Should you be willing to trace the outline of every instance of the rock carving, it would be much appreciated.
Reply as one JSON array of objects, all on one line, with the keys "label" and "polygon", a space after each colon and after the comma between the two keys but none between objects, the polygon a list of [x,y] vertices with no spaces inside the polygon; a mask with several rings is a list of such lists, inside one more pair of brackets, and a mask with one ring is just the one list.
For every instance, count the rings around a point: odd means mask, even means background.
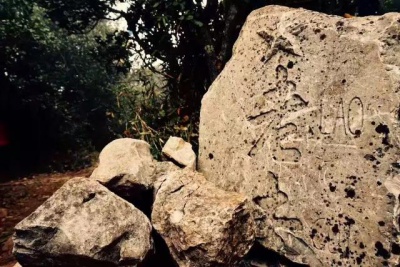
[{"label": "rock carving", "polygon": [[379,17],[354,18],[350,20],[299,9],[270,6],[253,12],[249,17],[234,48],[233,57],[203,99],[201,112],[199,168],[206,178],[220,188],[245,194],[253,200],[254,212],[258,230],[257,239],[263,245],[297,262],[315,266],[394,266],[399,263],[400,246],[399,239],[399,194],[400,174],[399,120],[400,60],[398,54],[400,43],[395,32],[400,30],[400,15],[392,13]]}]

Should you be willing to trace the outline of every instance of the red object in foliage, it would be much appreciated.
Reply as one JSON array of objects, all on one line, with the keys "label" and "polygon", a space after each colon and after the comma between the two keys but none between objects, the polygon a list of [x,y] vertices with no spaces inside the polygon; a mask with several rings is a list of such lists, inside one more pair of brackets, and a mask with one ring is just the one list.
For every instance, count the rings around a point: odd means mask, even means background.
[{"label": "red object in foliage", "polygon": [[6,126],[5,124],[0,122],[0,147],[5,146],[7,146],[9,144],[9,140]]}]

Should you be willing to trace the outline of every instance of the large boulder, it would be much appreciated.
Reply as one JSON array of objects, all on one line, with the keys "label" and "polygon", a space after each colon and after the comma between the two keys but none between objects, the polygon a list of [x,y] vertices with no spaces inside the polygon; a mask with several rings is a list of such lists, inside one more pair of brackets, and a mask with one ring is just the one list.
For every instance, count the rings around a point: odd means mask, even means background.
[{"label": "large boulder", "polygon": [[297,262],[318,266],[393,266],[399,262],[399,190],[392,186],[400,184],[399,115],[400,97],[400,14],[392,13],[383,16],[347,19],[304,10],[270,6],[251,13],[234,48],[233,57],[203,99],[201,113],[199,170],[220,188],[246,194],[253,200],[258,228],[257,238],[266,247],[274,250]]},{"label": "large boulder", "polygon": [[230,192],[226,192],[215,187],[200,174],[186,169],[186,170],[170,173],[160,178],[156,187],[156,195],[151,219],[154,227],[164,239],[177,263],[182,267],[233,266],[248,252],[255,239],[255,230],[253,218],[250,211],[246,197],[240,194]]},{"label": "large boulder", "polygon": [[92,173],[91,178],[96,180],[118,195],[132,203],[137,207],[148,214],[151,206],[153,184],[156,179],[166,172],[179,169],[174,164],[166,162],[158,162],[154,160],[150,150],[150,145],[145,141],[128,138],[123,138],[112,141],[101,151],[99,158],[99,165]]},{"label": "large boulder", "polygon": [[19,263],[24,266],[61,266],[65,267],[100,266],[135,266],[145,260],[154,245],[151,237],[152,225],[146,216],[132,205],[114,194],[94,180],[83,178],[74,178],[68,182],[34,212],[15,227],[14,244],[14,253]]}]

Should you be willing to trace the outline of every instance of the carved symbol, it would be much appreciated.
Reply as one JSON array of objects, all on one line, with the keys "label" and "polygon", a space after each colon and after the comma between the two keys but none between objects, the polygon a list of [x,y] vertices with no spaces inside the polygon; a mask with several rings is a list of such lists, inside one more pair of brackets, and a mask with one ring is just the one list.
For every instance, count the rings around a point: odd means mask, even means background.
[{"label": "carved symbol", "polygon": [[331,98],[322,98],[320,106],[320,124],[319,128],[321,133],[325,135],[335,135],[341,126],[345,135],[351,134],[357,136],[361,135],[364,123],[364,105],[362,101],[359,97],[353,97],[349,102],[347,109],[343,99],[340,97],[337,101]]},{"label": "carved symbol", "polygon": [[276,69],[276,80],[275,87],[267,90],[260,95],[254,96],[252,106],[254,110],[251,114],[247,116],[247,120],[255,126],[263,126],[271,130],[272,135],[266,136],[263,132],[257,140],[253,142],[253,146],[247,154],[252,157],[255,156],[259,148],[263,147],[268,137],[272,156],[275,160],[297,162],[301,156],[301,152],[299,148],[299,139],[297,137],[298,128],[296,124],[292,122],[283,122],[282,118],[289,113],[293,113],[298,111],[307,107],[308,103],[296,90],[296,83],[288,79],[288,71],[284,66],[280,65]]},{"label": "carved symbol", "polygon": [[277,36],[273,36],[265,31],[260,31],[256,33],[267,43],[269,51],[267,53],[263,58],[262,62],[266,63],[274,56],[280,51],[281,51],[294,56],[302,56],[303,54],[300,48],[295,39],[288,36],[281,35]]},{"label": "carved symbol", "polygon": [[348,118],[347,122],[349,131],[353,134],[356,135],[360,135],[363,128],[364,122],[364,107],[363,103],[359,97],[355,97],[350,101],[348,109]]},{"label": "carved symbol", "polygon": [[323,98],[320,105],[321,109],[320,114],[321,114],[320,119],[320,132],[326,135],[330,135],[334,134],[339,127],[343,126],[345,135],[347,133],[345,127],[345,121],[344,110],[343,99],[341,98],[337,100],[331,98]]}]

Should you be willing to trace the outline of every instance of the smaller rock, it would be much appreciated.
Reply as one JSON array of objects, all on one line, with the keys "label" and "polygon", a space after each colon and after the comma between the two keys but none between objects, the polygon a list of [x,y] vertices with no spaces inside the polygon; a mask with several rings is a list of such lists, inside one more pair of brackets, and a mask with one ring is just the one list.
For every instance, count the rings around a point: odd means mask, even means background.
[{"label": "smaller rock", "polygon": [[104,185],[115,187],[120,186],[122,187],[133,184],[137,184],[138,186],[148,188],[152,186],[153,182],[152,178],[155,171],[155,162],[150,151],[150,145],[145,141],[128,138],[124,138],[111,141],[101,152],[99,158],[99,165],[93,172],[91,176]]},{"label": "smaller rock", "polygon": [[135,266],[144,261],[153,247],[153,242],[151,236],[152,227],[147,217],[132,205],[113,193],[93,179],[81,178],[75,178],[70,180],[33,213],[26,218],[15,227],[14,242],[14,255],[21,265],[32,266],[85,267],[94,266]]},{"label": "smaller rock", "polygon": [[170,137],[167,142],[162,149],[162,153],[168,158],[177,163],[177,165],[189,168],[195,171],[196,167],[196,156],[194,152],[190,143],[186,142],[181,138],[177,137]]},{"label": "smaller rock", "polygon": [[[150,145],[145,141],[128,138],[124,138],[111,141],[101,152],[99,158],[99,165],[92,173],[91,178],[96,180],[118,195],[130,202],[146,213],[150,212],[151,203],[152,193],[153,185],[154,181],[158,178],[157,173],[157,162],[154,160],[150,151]],[[166,168],[160,165],[160,169]]]},{"label": "smaller rock", "polygon": [[205,179],[201,174],[186,169],[167,174],[160,178],[155,185],[156,192],[152,215],[153,226],[166,242],[174,258],[181,267],[236,266],[239,261],[249,250],[255,239],[255,224],[246,197],[237,193],[227,192],[219,189]]}]

